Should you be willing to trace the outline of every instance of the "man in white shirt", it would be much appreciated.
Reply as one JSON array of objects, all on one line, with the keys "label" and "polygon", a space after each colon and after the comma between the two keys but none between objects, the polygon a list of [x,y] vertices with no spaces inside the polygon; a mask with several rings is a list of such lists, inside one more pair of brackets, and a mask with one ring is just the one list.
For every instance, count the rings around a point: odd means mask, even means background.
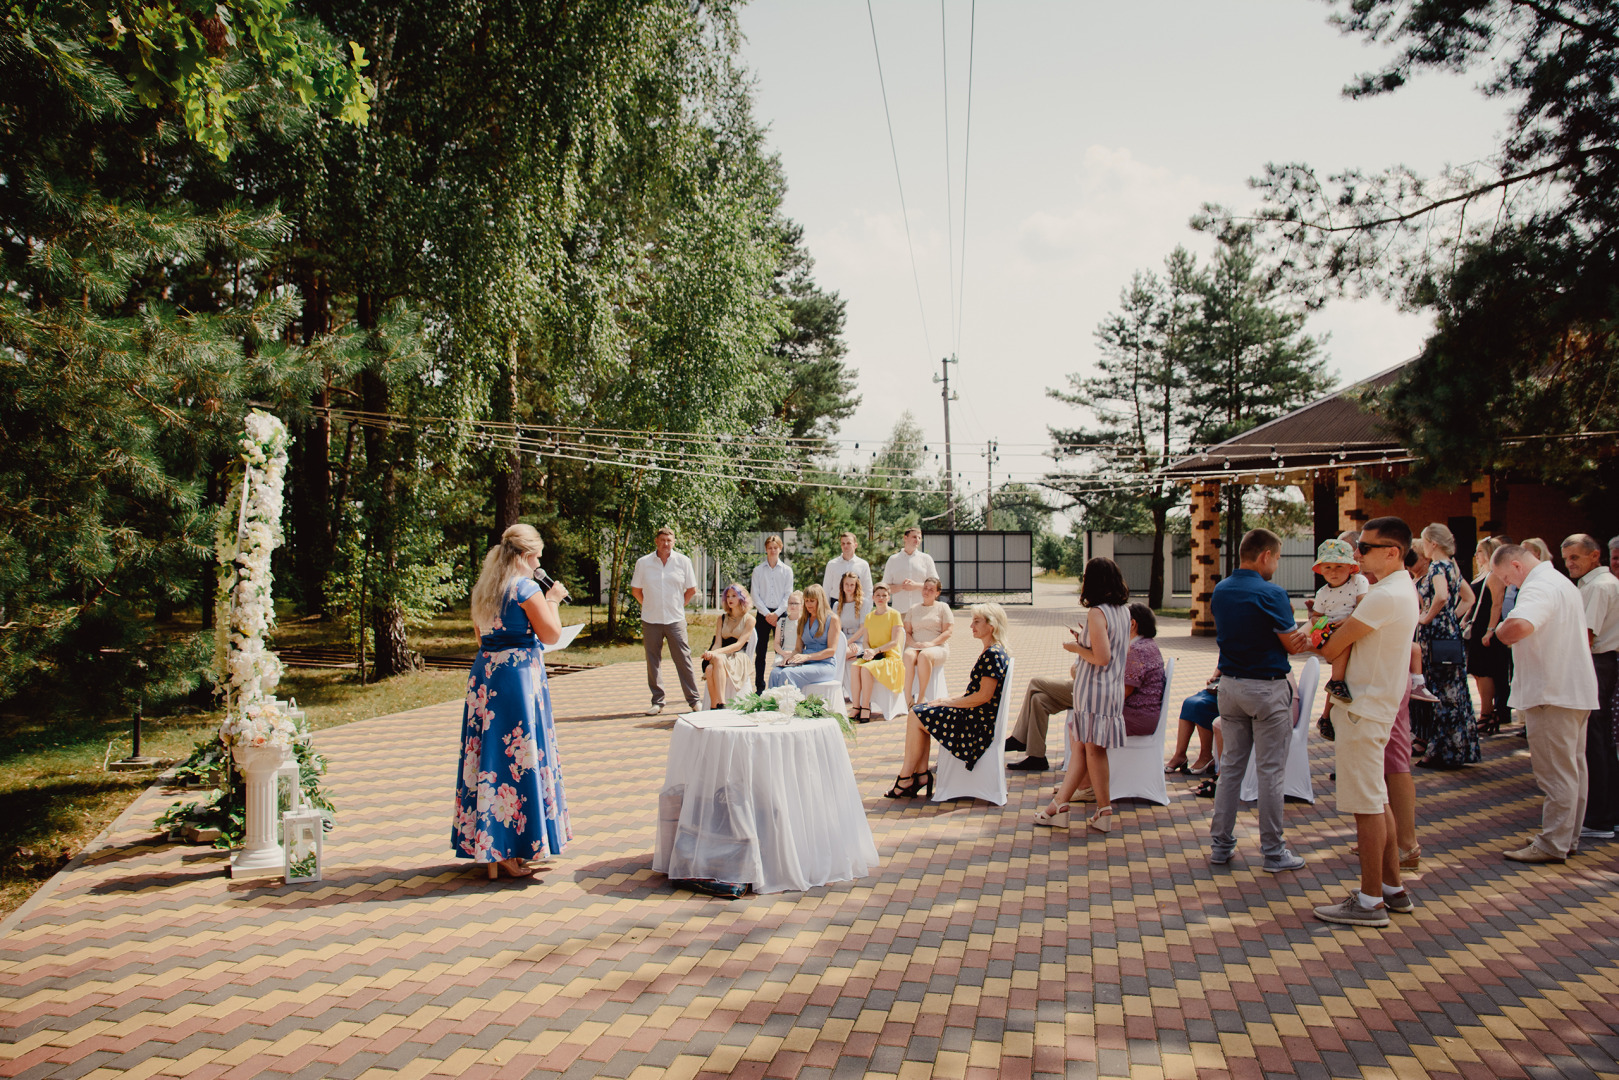
[{"label": "man in white shirt", "polygon": [[1404,560],[1413,538],[1408,525],[1399,517],[1382,517],[1366,522],[1357,545],[1363,570],[1376,579],[1350,617],[1320,646],[1320,654],[1329,662],[1349,649],[1346,680],[1355,690],[1352,704],[1336,703],[1332,709],[1338,809],[1355,815],[1360,856],[1361,886],[1342,903],[1315,908],[1315,915],[1324,921],[1347,925],[1388,926],[1388,912],[1409,913],[1414,906],[1401,881],[1395,818],[1390,808],[1385,773],[1385,751],[1409,682],[1410,651],[1419,613],[1419,600]]},{"label": "man in white shirt", "polygon": [[1497,626],[1496,637],[1513,649],[1510,708],[1524,713],[1533,773],[1545,796],[1542,829],[1527,846],[1503,853],[1508,860],[1530,863],[1561,863],[1576,851],[1590,787],[1585,751],[1587,720],[1597,703],[1597,680],[1589,646],[1584,607],[1577,586],[1522,545],[1506,544],[1494,551],[1491,565],[1500,579],[1519,590],[1513,609]]},{"label": "man in white shirt", "polygon": [[674,535],[672,529],[663,526],[655,534],[655,551],[638,559],[632,576],[631,592],[642,608],[643,643],[651,701],[646,715],[656,715],[663,710],[665,698],[661,677],[662,647],[667,640],[685,699],[690,709],[697,710],[700,698],[686,633],[685,606],[696,595],[698,583],[692,563],[686,555],[673,551]]},{"label": "man in white shirt", "polygon": [[892,555],[886,562],[883,578],[891,593],[890,607],[903,616],[922,601],[922,584],[929,578],[939,576],[931,556],[919,550],[922,536],[920,527],[912,526],[905,531],[903,538],[903,550]]},{"label": "man in white shirt", "polygon": [[[863,558],[856,555],[857,540],[853,532],[844,532],[840,538],[841,556],[833,558],[826,566],[823,581],[823,586],[829,602],[835,609],[842,602],[841,583],[845,574],[852,572],[858,576],[861,583],[863,604],[871,602],[873,590],[873,580],[869,563]],[[857,627],[844,626],[844,631],[849,634],[854,633]]]},{"label": "man in white shirt", "polygon": [[1584,605],[1586,626],[1598,685],[1598,704],[1588,718],[1585,750],[1589,780],[1589,794],[1581,832],[1581,839],[1613,839],[1619,820],[1619,759],[1616,755],[1612,705],[1619,668],[1619,579],[1604,564],[1602,546],[1589,534],[1574,534],[1563,541],[1561,552],[1570,577],[1576,582]]},{"label": "man in white shirt", "polygon": [[766,560],[752,569],[751,590],[754,606],[758,616],[755,623],[755,687],[766,687],[765,671],[771,643],[779,621],[785,616],[789,599],[794,590],[794,572],[791,566],[780,558],[784,543],[779,536],[771,535],[765,541]]}]

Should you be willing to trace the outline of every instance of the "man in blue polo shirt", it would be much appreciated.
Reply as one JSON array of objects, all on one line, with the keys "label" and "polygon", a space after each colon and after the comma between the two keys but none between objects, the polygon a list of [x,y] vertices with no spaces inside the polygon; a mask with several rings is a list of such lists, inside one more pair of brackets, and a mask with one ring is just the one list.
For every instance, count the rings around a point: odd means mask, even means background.
[{"label": "man in blue polo shirt", "polygon": [[1287,849],[1283,837],[1283,778],[1292,735],[1292,689],[1289,683],[1289,655],[1306,650],[1309,638],[1299,629],[1287,592],[1271,581],[1279,565],[1282,541],[1269,530],[1257,529],[1245,534],[1239,548],[1239,568],[1215,586],[1211,604],[1216,630],[1221,677],[1218,694],[1223,750],[1211,826],[1211,863],[1229,863],[1236,844],[1234,832],[1240,790],[1252,751],[1258,776],[1258,810],[1264,871],[1273,873],[1297,870],[1305,861]]}]

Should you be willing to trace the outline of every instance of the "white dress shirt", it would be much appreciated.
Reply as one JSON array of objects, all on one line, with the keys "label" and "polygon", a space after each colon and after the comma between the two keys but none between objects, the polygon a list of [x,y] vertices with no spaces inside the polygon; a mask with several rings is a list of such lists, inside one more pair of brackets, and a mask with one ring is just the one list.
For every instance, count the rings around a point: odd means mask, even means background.
[{"label": "white dress shirt", "polygon": [[790,595],[794,590],[794,572],[789,564],[779,558],[773,568],[768,561],[762,562],[753,569],[751,579],[752,602],[755,610],[761,614],[774,614],[779,616],[785,613]]},{"label": "white dress shirt", "polygon": [[1575,710],[1591,710],[1598,707],[1598,686],[1588,642],[1585,608],[1576,585],[1547,562],[1542,562],[1529,573],[1520,589],[1510,618],[1523,620],[1534,627],[1534,632],[1511,647],[1514,661],[1509,706],[1515,709],[1554,706]]},{"label": "white dress shirt", "polygon": [[856,572],[861,584],[863,604],[872,600],[873,582],[869,563],[864,559],[856,555],[851,561],[840,556],[834,558],[827,564],[823,580],[823,586],[829,602],[836,603],[841,601],[840,585],[844,575],[849,572]]},{"label": "white dress shirt", "polygon": [[1595,653],[1608,653],[1619,651],[1619,577],[1615,577],[1608,567],[1599,565],[1579,579],[1578,586],[1584,606],[1587,626],[1594,636],[1591,651]]},{"label": "white dress shirt", "polygon": [[886,562],[883,580],[889,585],[891,592],[890,606],[903,615],[922,601],[921,591],[907,591],[898,589],[898,585],[908,578],[920,584],[929,577],[938,577],[934,559],[918,546],[914,554],[908,555],[902,550],[891,556]]},{"label": "white dress shirt", "polygon": [[685,592],[697,588],[698,583],[690,558],[677,551],[672,551],[666,563],[654,551],[637,560],[633,573],[631,586],[642,590],[642,622],[665,625],[685,622]]}]

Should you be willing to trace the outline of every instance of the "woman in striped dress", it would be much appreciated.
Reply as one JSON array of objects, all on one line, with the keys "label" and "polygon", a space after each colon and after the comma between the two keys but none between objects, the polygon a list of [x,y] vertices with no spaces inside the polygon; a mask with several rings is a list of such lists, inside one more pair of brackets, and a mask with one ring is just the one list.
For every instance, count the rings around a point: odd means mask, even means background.
[{"label": "woman in striped dress", "polygon": [[1112,826],[1107,749],[1125,744],[1125,671],[1128,659],[1130,631],[1129,591],[1119,567],[1109,558],[1094,558],[1087,563],[1080,591],[1080,603],[1088,609],[1084,632],[1071,630],[1074,639],[1063,646],[1080,657],[1075,674],[1072,711],[1068,723],[1069,771],[1053,802],[1036,817],[1038,825],[1065,825],[1070,802],[1095,800],[1099,809],[1086,821],[1088,827],[1106,833]]}]

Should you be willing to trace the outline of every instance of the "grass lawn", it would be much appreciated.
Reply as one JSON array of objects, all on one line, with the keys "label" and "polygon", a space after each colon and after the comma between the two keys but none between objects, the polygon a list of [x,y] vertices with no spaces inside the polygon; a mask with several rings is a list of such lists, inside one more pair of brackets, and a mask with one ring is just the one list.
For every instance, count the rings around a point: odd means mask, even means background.
[{"label": "grass lawn", "polygon": [[[108,773],[103,760],[124,758],[131,750],[129,718],[96,719],[68,713],[18,712],[14,702],[9,713],[0,714],[0,916],[15,909],[112,821],[153,781],[153,773]],[[354,670],[288,668],[276,692],[279,697],[296,699],[316,730],[459,698],[464,692],[467,674],[459,671],[422,671],[362,686]],[[166,758],[183,759],[197,740],[214,736],[221,718],[219,711],[181,710],[171,715],[147,715],[143,725],[143,754]],[[471,654],[475,645],[465,607],[411,629],[411,647],[428,654]],[[601,664],[642,659],[641,643],[592,643],[587,630],[573,647],[552,657],[558,663]],[[341,627],[328,622],[300,622],[289,618],[277,629],[272,642],[278,645],[349,645]],[[712,615],[689,616],[693,652],[706,647],[713,630]],[[563,624],[587,622],[591,609],[563,607]],[[595,608],[599,626],[606,609]]]}]

